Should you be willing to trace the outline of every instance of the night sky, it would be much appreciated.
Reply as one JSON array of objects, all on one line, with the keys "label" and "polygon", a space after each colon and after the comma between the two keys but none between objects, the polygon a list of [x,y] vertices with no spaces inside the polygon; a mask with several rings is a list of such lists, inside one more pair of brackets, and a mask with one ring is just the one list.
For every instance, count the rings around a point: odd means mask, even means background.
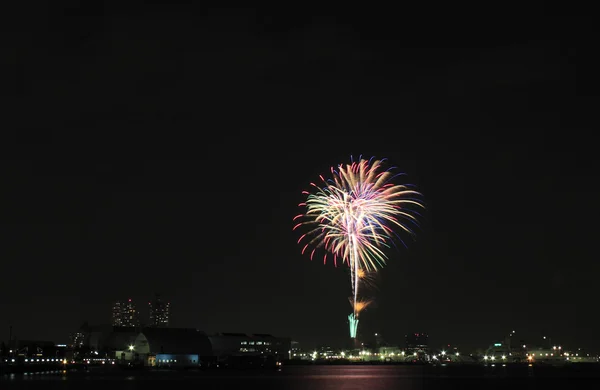
[{"label": "night sky", "polygon": [[86,320],[93,324],[109,323],[113,300],[133,298],[145,313],[148,300],[158,291],[172,303],[172,326],[289,336],[308,345],[323,343],[338,344],[346,341],[349,287],[346,270],[301,255],[292,228],[302,190],[333,166],[359,155],[389,158],[423,192],[427,208],[422,226],[407,249],[390,250],[388,266],[380,272],[375,306],[366,311],[360,325],[365,336],[379,331],[392,343],[401,343],[406,332],[425,331],[433,344],[458,344],[468,348],[485,347],[514,329],[529,341],[547,335],[567,346],[600,348],[597,334],[598,265],[596,242],[600,209],[598,205],[596,127],[597,90],[592,84],[595,67],[590,52],[591,17],[564,16],[569,13],[521,10],[518,18],[509,18],[511,11],[474,10],[480,15],[471,19],[466,9],[448,9],[430,16],[426,7],[401,10],[201,9],[186,5],[139,4],[125,8],[59,1],[45,8],[25,7],[3,16],[11,34],[3,56],[9,64],[3,93],[11,98],[4,104],[0,204],[0,339],[7,340],[10,323],[16,338],[63,341]]}]

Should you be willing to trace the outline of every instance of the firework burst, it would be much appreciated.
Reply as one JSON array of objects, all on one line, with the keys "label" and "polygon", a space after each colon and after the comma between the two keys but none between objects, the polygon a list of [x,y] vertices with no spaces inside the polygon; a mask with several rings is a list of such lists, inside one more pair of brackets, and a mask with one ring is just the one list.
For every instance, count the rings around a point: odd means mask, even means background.
[{"label": "firework burst", "polygon": [[360,302],[371,302],[358,299],[359,281],[384,266],[387,259],[385,251],[397,239],[402,242],[396,230],[410,235],[414,235],[413,228],[418,226],[418,214],[416,210],[423,207],[420,194],[410,185],[393,183],[395,179],[403,174],[393,174],[393,168],[384,169],[384,160],[374,160],[373,158],[331,168],[331,177],[327,179],[321,175],[319,184],[311,183],[313,192],[305,191],[306,201],[298,205],[305,208],[306,212],[295,217],[294,231],[304,225],[308,230],[297,242],[302,245],[302,253],[309,251],[312,260],[318,248],[324,249],[323,262],[330,256],[335,264],[340,260],[349,266],[352,290],[353,312],[349,317],[351,329],[351,336],[355,337],[358,321],[359,307],[367,307],[368,303],[361,306]]}]

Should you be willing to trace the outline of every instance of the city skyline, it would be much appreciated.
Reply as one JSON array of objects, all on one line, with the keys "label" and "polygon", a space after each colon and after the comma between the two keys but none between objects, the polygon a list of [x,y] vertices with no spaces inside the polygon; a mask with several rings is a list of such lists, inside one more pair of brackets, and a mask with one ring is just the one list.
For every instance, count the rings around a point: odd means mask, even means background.
[{"label": "city skyline", "polygon": [[112,308],[111,325],[117,327],[141,327],[145,326],[162,328],[169,327],[170,321],[170,302],[166,301],[158,293],[154,293],[153,299],[148,302],[147,313],[141,313],[136,302],[131,298],[114,301]]},{"label": "city skyline", "polygon": [[[493,26],[494,38],[479,33],[486,21],[465,36],[455,33],[456,21],[408,23],[405,19],[427,14],[426,9],[400,17],[377,10],[321,10],[319,15],[295,10],[204,9],[198,6],[103,6],[90,3],[71,8],[58,4],[53,12],[32,12],[13,26],[11,74],[5,118],[11,133],[0,169],[0,255],[5,269],[0,290],[0,341],[12,336],[22,339],[63,340],[83,322],[108,323],[114,301],[130,297],[144,313],[152,293],[159,290],[175,307],[169,327],[282,335],[304,342],[344,344],[348,330],[348,269],[300,255],[292,220],[308,183],[352,156],[387,158],[421,190],[427,207],[416,241],[389,251],[389,263],[378,277],[376,298],[359,324],[364,336],[379,333],[397,345],[414,329],[430,334],[430,342],[476,347],[515,328],[527,339],[547,335],[566,344],[600,350],[595,334],[595,276],[600,270],[595,254],[596,218],[599,214],[595,123],[590,21],[568,23],[551,17],[534,17],[541,24],[533,29],[529,16],[520,24]],[[558,31],[549,39],[537,39],[548,26]]]}]

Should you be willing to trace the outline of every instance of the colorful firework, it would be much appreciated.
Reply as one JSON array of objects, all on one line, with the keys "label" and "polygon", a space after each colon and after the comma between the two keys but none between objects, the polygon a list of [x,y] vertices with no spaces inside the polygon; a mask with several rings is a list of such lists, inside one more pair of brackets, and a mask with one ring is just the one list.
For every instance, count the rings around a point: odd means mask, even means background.
[{"label": "colorful firework", "polygon": [[304,243],[302,250],[303,255],[310,248],[310,257],[312,261],[318,247],[324,249],[323,261],[327,262],[328,255],[332,257],[335,265],[339,259],[349,266],[352,291],[353,312],[349,316],[351,337],[356,337],[359,312],[367,306],[358,296],[359,279],[365,279],[367,274],[375,272],[386,264],[387,257],[384,250],[390,247],[396,237],[402,242],[395,229],[413,235],[413,227],[418,226],[418,214],[416,209],[424,207],[420,199],[422,195],[410,185],[395,184],[394,179],[403,174],[393,174],[393,168],[384,169],[384,160],[366,160],[359,158],[359,161],[331,168],[331,178],[327,179],[320,175],[321,184],[310,183],[314,192],[303,191],[307,201],[298,205],[305,208],[306,212],[295,217],[296,224],[294,230],[302,226],[308,226],[308,232],[301,236],[297,243]]}]

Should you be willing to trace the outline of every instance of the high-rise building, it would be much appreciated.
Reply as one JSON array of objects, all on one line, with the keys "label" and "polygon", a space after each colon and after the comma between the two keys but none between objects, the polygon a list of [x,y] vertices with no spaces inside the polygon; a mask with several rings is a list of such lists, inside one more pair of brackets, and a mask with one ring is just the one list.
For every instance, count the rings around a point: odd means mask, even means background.
[{"label": "high-rise building", "polygon": [[139,314],[134,303],[133,303],[131,298],[126,301],[116,301],[113,307],[112,320],[113,326],[126,327],[139,327]]},{"label": "high-rise building", "polygon": [[112,325],[115,326],[122,326],[123,314],[122,303],[124,303],[120,301],[116,301],[113,306],[112,313]]},{"label": "high-rise building", "polygon": [[155,327],[163,328],[169,326],[170,314],[170,303],[165,301],[161,298],[159,294],[156,294],[154,300],[151,302],[149,302],[149,308],[150,326]]},{"label": "high-rise building", "polygon": [[70,337],[71,346],[75,348],[84,346],[86,336],[84,332],[80,330],[77,331],[72,333],[71,333],[69,339]]}]

